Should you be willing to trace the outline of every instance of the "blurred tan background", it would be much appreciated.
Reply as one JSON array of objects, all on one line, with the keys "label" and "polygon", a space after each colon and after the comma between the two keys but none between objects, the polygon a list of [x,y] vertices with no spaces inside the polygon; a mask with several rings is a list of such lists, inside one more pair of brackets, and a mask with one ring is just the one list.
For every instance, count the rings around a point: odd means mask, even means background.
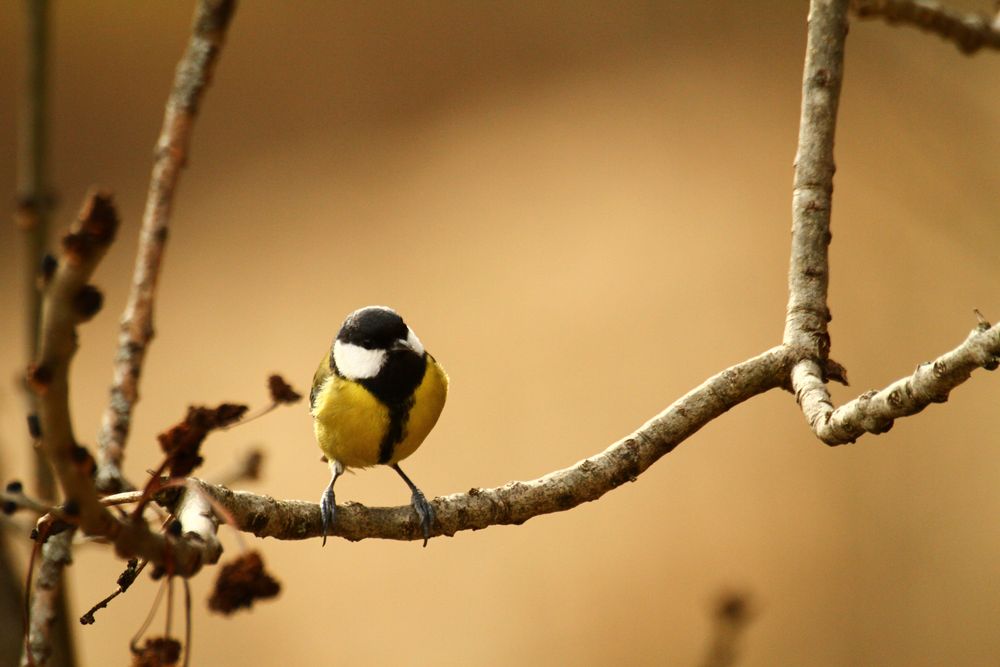
[{"label": "blurred tan background", "polygon": [[[127,464],[134,481],[159,460],[154,435],[179,419],[189,403],[265,402],[265,375],[277,370],[303,391],[345,313],[370,302],[396,306],[452,375],[452,394],[440,424],[406,469],[430,496],[532,478],[602,450],[711,374],[779,342],[783,325],[790,204],[807,2],[242,3],[196,129],[191,164],[181,183]],[[284,585],[281,597],[230,619],[209,615],[204,604],[215,572],[195,578],[194,665],[696,664],[706,649],[714,596],[732,587],[751,592],[756,613],[741,649],[744,665],[996,665],[1000,660],[1000,376],[979,372],[945,404],[898,423],[891,433],[832,450],[813,438],[790,395],[773,391],[720,418],[625,488],[566,513],[419,544],[254,541]],[[965,57],[935,37],[870,21],[852,24],[838,135],[831,293],[833,356],[848,367],[853,387],[834,389],[838,402],[887,383],[959,343],[974,324],[973,307],[1000,319],[1000,122],[1000,55]],[[163,103],[188,33],[191,3],[106,1],[55,4],[52,175],[61,199],[56,234],[70,221],[90,183],[115,190],[125,227],[95,278],[107,296],[105,310],[83,329],[73,372],[73,413],[79,438],[95,443]],[[255,443],[267,450],[264,479],[247,488],[278,497],[316,500],[328,479],[303,405],[208,440],[206,477]],[[6,222],[0,228],[0,437],[4,478],[28,475],[23,409],[15,384],[23,366],[20,239]],[[82,665],[126,664],[128,639],[150,606],[157,586],[146,577],[77,634]],[[13,201],[15,113],[24,32],[19,3],[0,3],[0,201]],[[70,571],[75,616],[111,591],[122,564],[104,547],[84,546]],[[338,500],[390,505],[407,503],[408,491],[390,470],[374,469],[341,479]],[[239,548],[224,528],[229,557]]]}]

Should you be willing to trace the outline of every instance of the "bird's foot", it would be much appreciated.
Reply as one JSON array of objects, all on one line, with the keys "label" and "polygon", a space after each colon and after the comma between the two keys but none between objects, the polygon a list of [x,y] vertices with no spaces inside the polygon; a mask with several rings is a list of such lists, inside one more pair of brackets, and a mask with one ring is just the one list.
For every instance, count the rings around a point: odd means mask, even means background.
[{"label": "bird's foot", "polygon": [[430,535],[431,527],[435,518],[435,513],[433,507],[427,500],[423,493],[418,489],[413,492],[411,499],[411,504],[416,512],[420,521],[424,540],[422,545],[426,548]]},{"label": "bird's foot", "polygon": [[332,481],[331,484],[326,488],[321,497],[320,504],[322,523],[322,546],[325,546],[326,540],[329,533],[333,526],[336,505]]}]

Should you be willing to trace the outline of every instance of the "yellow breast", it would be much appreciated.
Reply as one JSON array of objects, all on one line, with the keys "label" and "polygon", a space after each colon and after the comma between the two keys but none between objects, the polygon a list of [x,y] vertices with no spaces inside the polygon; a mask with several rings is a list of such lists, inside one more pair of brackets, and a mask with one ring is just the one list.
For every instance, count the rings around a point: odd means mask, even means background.
[{"label": "yellow breast", "polygon": [[[319,387],[313,409],[314,430],[319,446],[328,459],[337,460],[346,467],[368,467],[379,463],[380,446],[389,426],[390,415],[388,408],[359,383],[330,374]],[[428,353],[426,370],[421,383],[414,392],[414,399],[403,427],[401,439],[395,445],[392,456],[386,464],[394,464],[406,458],[418,448],[436,423],[443,409],[448,389],[448,376]]]}]

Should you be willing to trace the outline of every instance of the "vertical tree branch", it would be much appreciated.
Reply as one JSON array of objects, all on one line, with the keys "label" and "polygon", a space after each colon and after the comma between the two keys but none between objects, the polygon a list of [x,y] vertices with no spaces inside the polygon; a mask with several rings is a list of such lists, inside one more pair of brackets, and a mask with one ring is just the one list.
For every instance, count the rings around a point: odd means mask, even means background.
[{"label": "vertical tree branch", "polygon": [[[27,32],[25,55],[25,82],[20,106],[17,163],[17,206],[15,218],[18,227],[22,230],[24,245],[24,271],[23,280],[26,309],[25,328],[25,360],[35,359],[39,329],[41,297],[35,282],[46,246],[53,199],[48,181],[48,80],[49,0],[28,0],[25,4]],[[45,500],[53,501],[55,488],[51,472],[41,453],[36,451],[35,462],[35,494]],[[34,396],[28,391],[29,414],[35,412]]]},{"label": "vertical tree branch", "polygon": [[82,525],[92,534],[110,535],[116,520],[101,506],[92,481],[93,459],[86,449],[78,444],[73,432],[69,406],[69,368],[77,347],[76,327],[94,315],[100,308],[102,296],[88,281],[116,234],[119,218],[108,193],[92,192],[88,196],[70,233],[62,240],[62,250],[56,269],[45,287],[38,355],[27,371],[27,380],[37,398],[42,447],[60,482],[66,505],[74,508],[73,516],[79,516]]},{"label": "vertical tree branch", "polygon": [[113,240],[118,224],[117,214],[108,194],[96,192],[90,194],[75,224],[62,243],[62,251],[55,270],[45,287],[38,358],[28,369],[28,382],[38,399],[41,443],[59,482],[65,499],[61,511],[61,518],[79,527],[85,534],[104,537],[114,544],[121,556],[138,555],[179,575],[187,576],[197,571],[209,557],[202,545],[153,532],[145,521],[119,521],[101,502],[94,483],[95,461],[86,448],[77,443],[73,432],[69,406],[69,368],[77,346],[77,326],[91,317],[99,310],[102,299],[99,291],[87,282]]},{"label": "vertical tree branch", "polygon": [[[57,634],[59,625],[68,626],[64,607],[63,582],[64,568],[72,562],[71,547],[74,530],[67,530],[48,539],[41,549],[41,559],[34,578],[32,593],[30,618],[28,630],[28,642],[21,660],[21,666],[56,664],[71,664],[75,662],[72,650],[72,641],[62,644],[52,640]],[[67,640],[72,639],[67,631]]]},{"label": "vertical tree branch", "polygon": [[848,0],[812,0],[810,8],[799,137],[795,163],[792,215],[792,238],[788,301],[784,337],[785,344],[811,351],[822,361],[829,351],[827,289],[829,276],[828,247],[830,240],[830,218],[834,170],[833,150],[837,111],[843,73],[844,44],[847,31]]},{"label": "vertical tree branch", "polygon": [[[48,110],[50,6],[48,0],[27,0],[25,4],[27,35],[25,42],[25,67],[24,86],[20,104],[17,163],[17,206],[15,218],[24,240],[24,273],[23,278],[25,306],[25,359],[33,360],[37,352],[41,309],[41,295],[36,284],[43,255],[47,246],[49,226],[54,199],[49,181],[49,114]],[[53,656],[54,665],[74,665],[75,661],[71,632],[67,619],[68,608],[62,585],[62,561],[44,561],[40,569],[45,571],[48,587],[43,596],[48,621],[40,627],[35,639],[46,646],[46,657]],[[40,449],[33,449],[35,495],[50,504],[56,500],[56,489],[51,469]],[[37,413],[37,403],[33,392],[26,392],[27,413]],[[38,590],[24,593],[32,595],[32,605],[39,599]],[[19,650],[8,654],[15,665]],[[4,587],[5,598],[11,591]],[[7,539],[0,534],[0,541]]]},{"label": "vertical tree branch", "polygon": [[181,172],[187,160],[190,141],[199,104],[210,81],[235,7],[235,0],[200,0],[196,8],[192,32],[187,48],[177,67],[173,87],[167,102],[162,129],[156,145],[155,160],[143,218],[131,290],[121,321],[117,352],[115,357],[110,402],[104,414],[99,439],[98,487],[108,491],[120,491],[124,486],[121,467],[133,409],[138,397],[138,386],[145,354],[154,333],[153,318],[154,296],[167,238],[174,196]]},{"label": "vertical tree branch", "polygon": [[[831,240],[830,219],[835,166],[833,152],[837,113],[842,80],[849,0],[812,0],[810,5],[799,137],[795,163],[792,215],[792,237],[789,276],[789,297],[783,343],[809,353],[792,372],[792,385],[801,404],[823,404],[833,409],[825,383],[830,341],[827,325],[831,317],[827,302],[827,291],[829,276],[828,247]],[[804,377],[819,377],[825,381],[804,388],[800,380]]]}]

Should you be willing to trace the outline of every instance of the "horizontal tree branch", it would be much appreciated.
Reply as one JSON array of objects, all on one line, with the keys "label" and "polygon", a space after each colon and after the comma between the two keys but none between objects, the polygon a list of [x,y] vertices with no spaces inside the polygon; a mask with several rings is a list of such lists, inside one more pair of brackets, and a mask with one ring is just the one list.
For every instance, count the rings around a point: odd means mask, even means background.
[{"label": "horizontal tree branch", "polygon": [[891,24],[907,24],[938,35],[945,40],[953,42],[960,51],[970,55],[982,48],[1000,49],[1000,19],[953,9],[933,0],[852,0],[852,8],[860,18],[881,18]]},{"label": "horizontal tree branch", "polygon": [[[177,575],[189,576],[218,558],[213,523],[204,521],[208,509],[200,493],[185,493],[189,503],[178,510],[182,517],[180,536],[154,533],[143,520],[120,520],[109,513],[98,496],[91,475],[93,461],[72,437],[67,399],[68,368],[75,348],[75,325],[82,320],[80,294],[89,293],[85,284],[112,235],[114,215],[109,202],[98,195],[89,201],[67,241],[57,269],[45,291],[41,355],[28,375],[40,399],[42,442],[67,498],[60,512],[88,534],[108,538],[122,556],[141,556]],[[436,518],[431,535],[446,535],[503,524],[519,524],[535,516],[566,510],[599,497],[639,475],[706,424],[747,399],[779,386],[788,386],[794,368],[813,364],[813,351],[783,344],[720,372],[686,394],[639,429],[595,456],[528,482],[515,481],[494,489],[478,489],[434,499]],[[930,372],[918,370],[908,389],[894,392],[907,398],[903,403],[890,397],[883,401],[860,398],[844,407],[833,421],[837,433],[876,432],[867,425],[917,411],[921,405],[944,396],[977,366],[994,367],[1000,354],[1000,332],[984,323],[966,342],[931,365]],[[191,484],[224,508],[237,528],[260,535],[293,540],[320,536],[322,529],[318,505],[304,501],[283,501],[191,480]],[[370,508],[350,503],[339,509],[333,533],[354,541],[372,537],[406,540],[421,539],[420,523],[411,507]],[[812,423],[825,421],[812,415],[830,405],[819,373],[797,379],[807,389],[797,395]]]},{"label": "horizontal tree branch", "polygon": [[[698,386],[633,433],[594,456],[531,481],[514,481],[497,488],[477,489],[432,499],[436,517],[431,536],[451,535],[464,530],[478,530],[494,525],[520,524],[535,516],[568,510],[635,479],[652,464],[712,420],[742,402],[775,387],[788,385],[790,373],[804,374],[805,368],[818,368],[805,351],[781,345],[719,373]],[[880,392],[867,392],[834,411],[819,373],[798,380],[808,388],[796,395],[818,436],[829,445],[852,442],[863,434],[884,432],[894,419],[914,414],[930,403],[942,401],[978,367],[993,369],[1000,363],[1000,325],[979,327],[961,345],[929,364],[922,364],[914,375],[896,381]],[[188,485],[196,486],[226,509],[236,528],[263,537],[290,540],[314,538],[323,534],[318,504],[306,501],[286,500],[228,488],[191,478]],[[338,506],[332,534],[354,541],[370,538],[405,540],[422,540],[420,523],[411,506],[368,507],[356,502]]]},{"label": "horizontal tree branch", "polygon": [[967,380],[975,368],[995,369],[1000,361],[1000,325],[985,325],[973,330],[963,343],[932,362],[921,364],[912,375],[896,381],[880,391],[867,392],[838,408],[834,409],[821,373],[815,362],[807,361],[797,364],[792,371],[792,383],[796,388],[796,397],[813,430],[822,441],[831,446],[855,442],[864,433],[880,434],[889,430],[897,418],[916,414],[932,403],[946,402],[952,389]]},{"label": "horizontal tree branch", "polygon": [[[433,499],[436,518],[431,535],[452,535],[459,531],[481,529],[493,525],[519,524],[535,516],[567,510],[586,502],[596,500],[609,491],[636,478],[651,465],[709,422],[747,399],[781,385],[797,357],[788,348],[776,347],[758,356],[724,370],[691,391],[633,433],[594,456],[531,481],[514,481],[497,488],[478,489]],[[230,512],[240,529],[262,537],[285,539],[303,539],[321,536],[322,528],[319,507],[314,503],[291,500],[280,501],[266,496],[232,490],[192,479]],[[354,503],[338,507],[332,533],[353,541],[369,538],[405,540],[422,539],[420,523],[412,507],[370,508]]]}]

